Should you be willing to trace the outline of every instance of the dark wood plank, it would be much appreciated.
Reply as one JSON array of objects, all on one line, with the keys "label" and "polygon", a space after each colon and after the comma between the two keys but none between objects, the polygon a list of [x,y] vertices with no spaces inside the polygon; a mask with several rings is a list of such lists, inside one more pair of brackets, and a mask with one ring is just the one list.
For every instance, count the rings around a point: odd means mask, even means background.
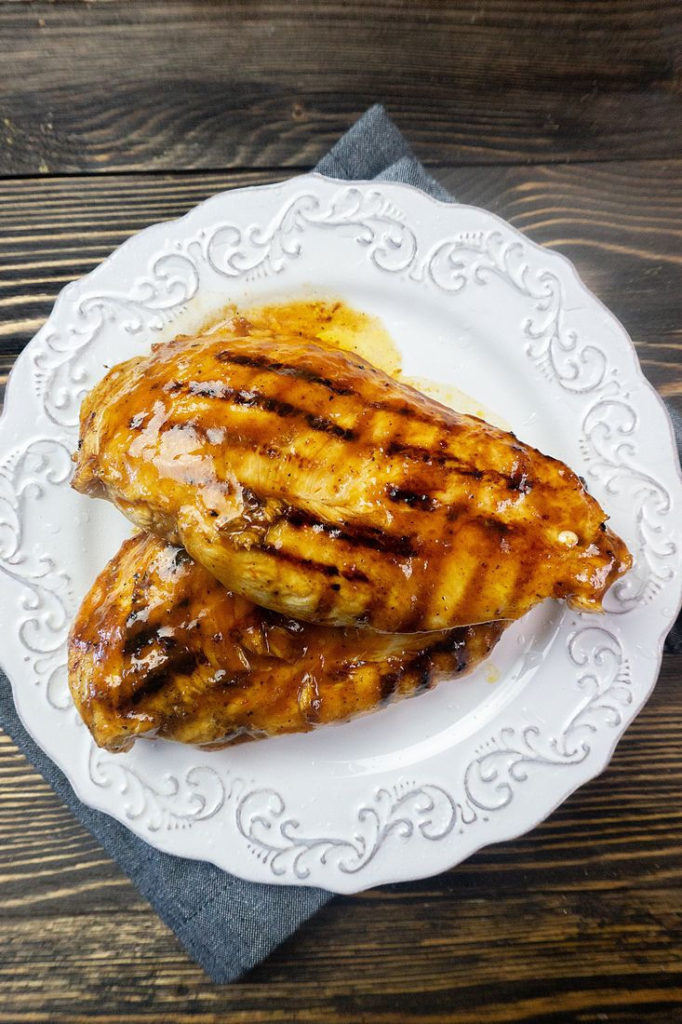
[{"label": "dark wood plank", "polygon": [[682,151],[682,126],[679,67],[682,38],[682,6],[653,0],[466,0],[454,4],[433,0],[412,4],[396,0],[301,0],[294,4],[277,0],[174,0],[38,3],[0,1],[0,173],[9,175],[193,168],[309,167],[369,104],[384,101],[427,161],[458,163],[588,160],[679,156]]},{"label": "dark wood plank", "polygon": [[[682,160],[564,166],[459,167],[440,171],[440,177],[461,201],[484,206],[508,219],[535,240],[567,254],[587,284],[623,322],[635,342],[647,376],[663,394],[682,402],[681,336],[678,297],[682,292]],[[0,284],[0,385],[18,353],[43,322],[61,288],[70,280],[90,270],[130,234],[153,222],[179,216],[199,201],[221,189],[284,177],[285,173],[242,173],[207,175],[159,175],[17,180],[0,181],[0,221],[3,231]]]},{"label": "dark wood plank", "polygon": [[114,865],[109,863],[5,737],[0,743],[0,1022],[130,1024],[213,1024],[218,1021],[392,1024],[397,1020],[424,1024],[678,1024],[682,1019],[682,695],[678,660],[669,656],[651,700],[621,742],[607,771],[575,794],[537,830],[515,841],[486,849],[457,868],[433,879],[336,899],[238,985],[211,985]]}]

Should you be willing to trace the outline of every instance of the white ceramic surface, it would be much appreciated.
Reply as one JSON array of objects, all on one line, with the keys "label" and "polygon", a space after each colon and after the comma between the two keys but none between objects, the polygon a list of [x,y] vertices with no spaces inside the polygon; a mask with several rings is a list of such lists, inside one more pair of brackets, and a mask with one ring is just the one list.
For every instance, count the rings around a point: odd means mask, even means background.
[{"label": "white ceramic surface", "polygon": [[[49,320],[16,362],[0,427],[0,607],[5,633],[1,656],[25,727],[68,776],[82,801],[115,816],[159,850],[212,861],[238,875],[259,881],[319,885],[342,892],[438,873],[485,845],[525,832],[606,765],[619,737],[647,698],[658,673],[662,643],[680,603],[681,484],[669,421],[657,396],[642,376],[633,348],[621,326],[585,288],[565,258],[537,246],[488,212],[457,204],[443,205],[404,185],[366,183],[349,185],[310,175],[275,185],[219,194],[177,221],[152,227],[129,240],[94,272],[63,290]],[[77,495],[68,486],[80,399],[110,365],[198,323],[228,303],[249,304],[313,296],[336,297],[383,319],[403,353],[405,373],[454,384],[503,416],[520,438],[564,460],[585,478],[636,556],[636,567],[608,596],[605,616],[580,615],[549,601],[509,630],[489,661],[470,676],[348,724],[207,753],[173,744],[140,742],[125,756],[96,750],[72,707],[66,683],[64,642],[79,601],[130,528],[113,507]]]}]

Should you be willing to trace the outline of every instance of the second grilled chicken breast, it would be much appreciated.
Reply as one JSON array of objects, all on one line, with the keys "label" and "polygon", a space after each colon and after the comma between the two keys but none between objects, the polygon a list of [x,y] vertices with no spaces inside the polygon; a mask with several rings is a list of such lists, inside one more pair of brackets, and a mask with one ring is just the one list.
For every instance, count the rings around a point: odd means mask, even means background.
[{"label": "second grilled chicken breast", "polygon": [[458,414],[395,381],[360,358],[306,338],[275,336],[237,317],[228,326],[204,336],[177,339],[112,369],[83,402],[75,489],[111,500],[135,523],[184,548],[230,590],[282,614],[323,624],[361,625],[392,632],[434,630],[500,619],[516,619],[545,597],[567,598],[576,608],[599,611],[605,590],[632,563],[624,543],[605,526],[605,514],[568,467],[476,418]]},{"label": "second grilled chicken breast", "polygon": [[338,629],[311,625],[284,618],[233,595],[184,552],[149,534],[129,539],[101,573],[82,604],[69,638],[69,681],[76,706],[98,744],[113,751],[128,750],[138,736],[158,736],[198,745],[221,745],[241,739],[304,731],[375,709],[389,700],[418,693],[447,674],[461,674],[485,658],[503,631],[502,622],[444,632],[405,636],[379,634],[363,629]]}]

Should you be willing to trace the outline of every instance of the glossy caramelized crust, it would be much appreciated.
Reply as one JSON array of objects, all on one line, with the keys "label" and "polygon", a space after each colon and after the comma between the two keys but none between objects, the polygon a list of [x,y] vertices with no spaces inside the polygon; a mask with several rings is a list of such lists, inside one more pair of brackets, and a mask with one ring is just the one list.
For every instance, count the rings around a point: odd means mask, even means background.
[{"label": "glossy caramelized crust", "polygon": [[274,337],[237,317],[226,328],[199,338],[179,338],[114,368],[84,400],[74,488],[112,500],[133,522],[183,547],[231,590],[275,611],[310,621],[402,632],[436,629],[519,616],[545,597],[565,598],[582,610],[599,610],[604,592],[632,563],[624,544],[604,524],[605,514],[574,473],[561,463],[474,417],[460,415],[397,382],[358,357],[301,337]]},{"label": "glossy caramelized crust", "polygon": [[222,744],[242,738],[308,731],[317,725],[339,721],[376,708],[388,700],[417,693],[445,674],[462,673],[485,658],[503,631],[503,623],[494,623],[446,632],[404,636],[309,625],[285,618],[228,593],[207,571],[190,560],[186,553],[150,535],[141,535],[127,541],[97,579],[81,606],[69,639],[69,681],[76,706],[98,744],[111,750],[128,750],[137,736],[160,736],[192,744]]}]

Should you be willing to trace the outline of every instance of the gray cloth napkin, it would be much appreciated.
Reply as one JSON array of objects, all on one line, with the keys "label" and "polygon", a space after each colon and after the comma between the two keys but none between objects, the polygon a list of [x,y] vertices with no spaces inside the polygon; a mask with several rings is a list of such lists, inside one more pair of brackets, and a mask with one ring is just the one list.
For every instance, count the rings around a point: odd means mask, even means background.
[{"label": "gray cloth napkin", "polygon": [[[30,738],[17,717],[7,679],[0,672],[0,725],[49,783],[60,798],[122,868],[191,955],[216,982],[231,982],[263,959],[331,898],[331,893],[315,888],[273,886],[244,882],[211,865],[158,852],[108,816],[82,805],[64,776]],[[327,176],[348,180],[371,179],[406,182],[442,200],[452,200],[452,196],[426,172],[381,106],[370,108],[319,163],[316,169]],[[677,650],[682,649],[682,632],[677,630]]]},{"label": "gray cloth napkin", "polygon": [[353,125],[318,163],[315,170],[329,177],[347,180],[382,180],[406,183],[422,190],[441,201],[452,201],[453,197],[440,183],[429,174],[414,155],[406,140],[387,114],[383,107],[377,104],[371,108]]}]

